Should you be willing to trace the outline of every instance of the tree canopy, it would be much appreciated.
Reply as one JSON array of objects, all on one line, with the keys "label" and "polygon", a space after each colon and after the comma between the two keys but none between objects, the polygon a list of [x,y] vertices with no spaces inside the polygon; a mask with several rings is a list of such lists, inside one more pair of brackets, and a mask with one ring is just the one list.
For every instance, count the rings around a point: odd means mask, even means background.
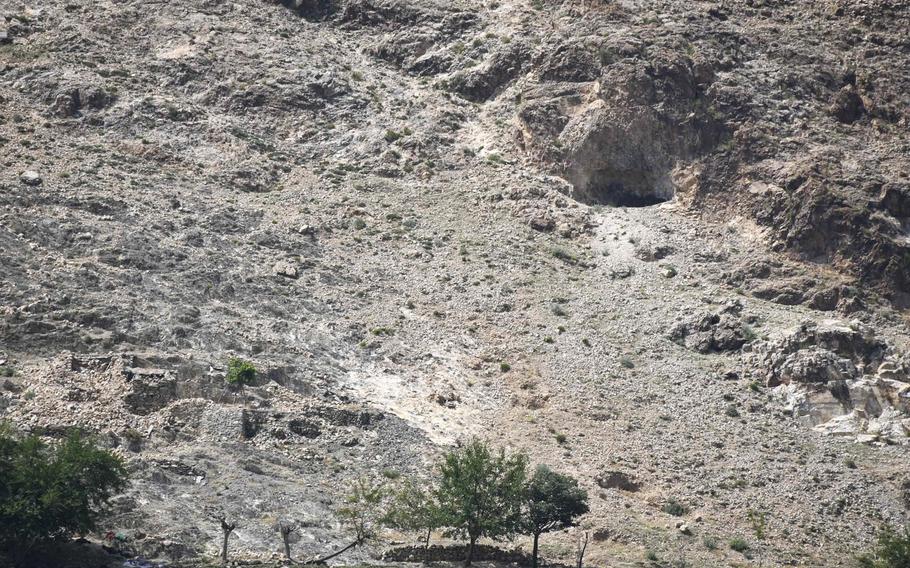
[{"label": "tree canopy", "polygon": [[578,487],[578,482],[570,477],[553,471],[544,465],[539,465],[527,485],[525,498],[526,510],[523,523],[523,532],[533,536],[533,567],[537,566],[539,536],[543,533],[567,528],[573,526],[576,518],[589,511],[587,492]]},{"label": "tree canopy", "polygon": [[103,508],[115,494],[123,490],[127,483],[127,472],[121,459],[108,451],[98,448],[91,439],[79,432],[73,432],[57,445],[49,445],[36,435],[17,437],[8,426],[0,426],[0,550],[26,552],[41,540],[67,537],[74,534],[84,534],[96,529]]},{"label": "tree canopy", "polygon": [[466,566],[471,564],[476,541],[482,537],[497,539],[513,535],[520,530],[522,506],[528,462],[528,458],[524,454],[506,455],[504,450],[493,451],[481,441],[475,440],[468,444],[447,454],[441,465],[441,475],[436,494],[440,507],[442,524],[449,528],[448,534],[468,540],[468,548],[465,560]]}]

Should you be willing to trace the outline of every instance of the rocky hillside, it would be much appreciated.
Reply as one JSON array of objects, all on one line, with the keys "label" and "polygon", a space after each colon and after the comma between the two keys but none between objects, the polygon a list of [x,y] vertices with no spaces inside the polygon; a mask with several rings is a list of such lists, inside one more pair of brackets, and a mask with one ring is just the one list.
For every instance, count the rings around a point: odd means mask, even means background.
[{"label": "rocky hillside", "polygon": [[[910,350],[905,313],[910,304],[910,6],[900,0],[490,0],[307,0],[265,1],[15,0],[0,5],[0,409],[0,417],[23,429],[57,437],[72,425],[89,429],[127,459],[135,481],[117,504],[109,526],[143,557],[172,560],[214,555],[221,543],[214,510],[239,519],[233,549],[248,558],[270,558],[281,552],[277,521],[293,518],[305,526],[294,549],[301,557],[321,554],[346,541],[334,515],[347,482],[366,474],[392,478],[422,471],[455,442],[479,435],[578,477],[594,498],[582,528],[591,532],[590,565],[648,566],[652,558],[698,566],[757,565],[727,544],[739,536],[757,547],[747,516],[754,509],[768,512],[765,564],[847,567],[883,524],[910,521]],[[224,384],[226,365],[232,355],[252,360],[261,371],[257,383],[239,391]],[[575,535],[570,531],[542,543],[546,560],[571,562]],[[376,563],[385,544],[346,558]]]}]

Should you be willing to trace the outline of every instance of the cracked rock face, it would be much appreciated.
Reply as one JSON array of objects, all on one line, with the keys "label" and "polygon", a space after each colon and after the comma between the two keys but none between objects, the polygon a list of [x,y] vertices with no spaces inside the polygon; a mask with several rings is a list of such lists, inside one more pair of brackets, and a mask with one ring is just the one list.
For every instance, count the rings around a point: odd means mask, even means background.
[{"label": "cracked rock face", "polygon": [[883,441],[902,444],[910,443],[910,373],[901,355],[893,353],[886,343],[875,337],[871,329],[856,323],[849,327],[822,325],[806,325],[779,339],[753,343],[743,356],[745,366],[754,376],[762,377],[778,398],[783,400],[789,413],[814,426],[815,430],[827,434],[853,436],[860,441]]}]

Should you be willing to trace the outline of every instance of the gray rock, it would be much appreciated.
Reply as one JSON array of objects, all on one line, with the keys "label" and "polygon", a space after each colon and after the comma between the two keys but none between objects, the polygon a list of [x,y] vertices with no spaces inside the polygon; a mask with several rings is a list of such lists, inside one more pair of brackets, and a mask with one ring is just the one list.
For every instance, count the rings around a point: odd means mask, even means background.
[{"label": "gray rock", "polygon": [[37,186],[42,184],[43,180],[39,173],[32,170],[28,170],[23,172],[20,176],[20,181],[26,185],[31,186]]},{"label": "gray rock", "polygon": [[299,277],[299,272],[297,267],[289,261],[283,260],[275,264],[273,268],[273,272],[275,275],[287,278],[295,279]]}]

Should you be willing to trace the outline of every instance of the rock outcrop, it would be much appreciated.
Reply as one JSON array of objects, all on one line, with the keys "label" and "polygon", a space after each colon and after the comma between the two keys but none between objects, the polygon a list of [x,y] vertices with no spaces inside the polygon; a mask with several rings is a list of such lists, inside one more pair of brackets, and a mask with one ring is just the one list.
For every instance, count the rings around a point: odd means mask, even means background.
[{"label": "rock outcrop", "polygon": [[894,443],[910,443],[910,369],[902,356],[895,353],[867,327],[856,322],[849,325],[835,323],[807,324],[777,339],[753,343],[743,353],[744,370],[750,375],[764,381],[783,402],[787,411],[822,433],[853,436],[862,441],[882,440]]}]

